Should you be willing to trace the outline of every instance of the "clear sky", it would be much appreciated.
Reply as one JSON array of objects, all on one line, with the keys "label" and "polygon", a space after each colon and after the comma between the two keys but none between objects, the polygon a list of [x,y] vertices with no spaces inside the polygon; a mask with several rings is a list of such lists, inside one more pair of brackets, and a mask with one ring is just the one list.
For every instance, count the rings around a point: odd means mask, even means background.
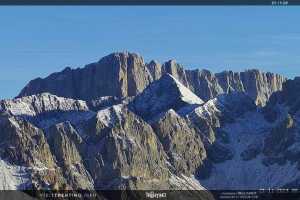
[{"label": "clear sky", "polygon": [[175,59],[187,68],[206,68],[216,72],[228,69],[239,71],[249,68],[257,68],[267,71],[279,73],[291,78],[300,74],[300,7],[274,7],[268,6],[252,7],[229,6],[225,7],[187,6],[133,6],[129,7],[119,6],[112,7],[104,6],[60,6],[44,6],[27,6],[9,7],[1,6],[0,11],[0,36],[1,40],[0,49],[0,99],[14,97],[29,80],[38,77],[44,77],[53,72],[59,71],[67,66],[79,67],[98,60],[109,53],[126,50],[138,53],[147,61],[154,59],[161,62],[171,59]]}]

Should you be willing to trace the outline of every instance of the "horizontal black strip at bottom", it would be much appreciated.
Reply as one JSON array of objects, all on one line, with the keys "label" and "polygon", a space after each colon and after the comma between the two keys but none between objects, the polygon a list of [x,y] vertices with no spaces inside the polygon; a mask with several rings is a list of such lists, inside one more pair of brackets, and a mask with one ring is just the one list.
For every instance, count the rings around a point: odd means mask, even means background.
[{"label": "horizontal black strip at bottom", "polygon": [[257,199],[270,200],[277,199],[279,200],[300,199],[300,189],[265,189],[263,190],[212,190],[208,191],[204,190],[92,190],[74,190],[60,191],[40,190],[36,190],[14,191],[12,190],[0,191],[0,200],[15,199],[27,200],[40,199],[89,199],[112,200],[148,200],[163,199],[167,200],[171,199],[188,200],[202,200],[225,199],[223,200],[232,199]]}]

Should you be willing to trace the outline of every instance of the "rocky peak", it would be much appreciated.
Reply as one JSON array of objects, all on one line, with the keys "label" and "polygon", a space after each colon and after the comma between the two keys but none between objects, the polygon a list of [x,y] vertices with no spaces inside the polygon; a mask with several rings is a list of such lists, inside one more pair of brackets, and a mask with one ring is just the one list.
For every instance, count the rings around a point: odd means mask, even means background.
[{"label": "rocky peak", "polygon": [[117,52],[108,55],[102,58],[98,61],[98,65],[95,65],[95,67],[100,67],[104,65],[112,66],[110,67],[112,68],[116,68],[116,69],[129,67],[135,65],[139,66],[143,66],[145,65],[144,60],[142,57],[135,53],[125,52]]},{"label": "rocky peak", "polygon": [[144,61],[142,57],[138,54],[137,53],[133,53],[126,51],[122,52],[118,52],[112,53],[102,58],[101,58],[99,62],[103,61],[101,60],[107,60],[105,59],[111,60],[115,60],[117,59],[126,61],[127,60],[136,60],[134,59],[141,61],[143,64],[144,62]]},{"label": "rocky peak", "polygon": [[156,60],[152,60],[147,64],[150,65],[154,66],[157,65],[162,65]]},{"label": "rocky peak", "polygon": [[123,52],[125,53],[114,53],[104,57],[97,62],[86,65],[84,68],[72,69],[73,70],[66,69],[58,73],[54,73],[43,79],[40,78],[30,81],[24,89],[20,92],[19,97],[45,92],[49,92],[56,95],[75,99],[90,100],[103,96],[114,96],[121,97],[134,96],[145,88],[149,84],[152,79],[151,75],[146,66],[142,57],[134,53]]},{"label": "rocky peak", "polygon": [[147,65],[147,67],[151,75],[153,80],[155,80],[159,79],[162,75],[162,65],[158,62],[154,60],[150,61]]},{"label": "rocky peak", "polygon": [[135,97],[135,98],[130,104],[131,109],[136,113],[144,118],[148,120],[172,108],[172,109],[177,110],[185,106],[190,105],[199,105],[204,103],[203,101],[182,84],[171,75],[169,74],[164,74],[159,80],[155,81],[148,86],[143,92]]},{"label": "rocky peak", "polygon": [[179,64],[174,60],[170,60],[166,62],[165,62],[162,67],[163,73],[167,73],[170,74],[179,81],[185,86],[188,87],[189,85],[188,81],[187,80],[185,69]]}]

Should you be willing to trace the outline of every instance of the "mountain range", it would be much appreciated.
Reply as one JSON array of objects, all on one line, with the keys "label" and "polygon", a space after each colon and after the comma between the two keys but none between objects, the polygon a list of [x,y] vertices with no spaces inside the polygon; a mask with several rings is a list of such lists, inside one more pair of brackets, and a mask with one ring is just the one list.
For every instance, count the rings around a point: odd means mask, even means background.
[{"label": "mountain range", "polygon": [[300,109],[300,78],[289,80],[280,75],[253,69],[242,72],[223,71],[215,74],[207,70],[189,70],[172,60],[161,64],[155,61],[145,63],[142,57],[134,53],[112,53],[96,62],[77,69],[67,68],[60,72],[54,73],[45,78],[38,78],[31,81],[24,87],[16,98],[0,101],[0,135],[1,139],[0,150],[0,189],[98,189],[102,190],[119,189],[201,190],[240,189],[244,190],[266,188],[299,187],[300,179],[300,139],[299,135]]},{"label": "mountain range", "polygon": [[104,57],[97,62],[86,65],[84,68],[72,69],[68,67],[61,72],[54,73],[44,79],[38,78],[31,81],[23,88],[18,97],[28,96],[45,92],[49,92],[54,95],[76,99],[87,100],[95,99],[102,96],[129,97],[135,96],[140,93],[152,82],[161,78],[162,74],[170,74],[181,83],[202,99],[206,101],[217,96],[217,95],[236,91],[244,92],[254,99],[257,105],[264,105],[272,93],[282,89],[282,83],[287,79],[277,74],[260,72],[259,70],[248,70],[244,72],[240,72],[225,71],[215,74],[207,70],[187,70],[173,60],[161,64],[153,60],[146,64],[142,57],[134,53],[124,53],[114,53]]}]

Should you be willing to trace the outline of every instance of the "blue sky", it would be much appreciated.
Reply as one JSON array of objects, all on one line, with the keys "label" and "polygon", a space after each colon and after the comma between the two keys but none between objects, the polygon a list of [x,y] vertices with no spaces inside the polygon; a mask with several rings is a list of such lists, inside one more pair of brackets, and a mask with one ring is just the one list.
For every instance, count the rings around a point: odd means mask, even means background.
[{"label": "blue sky", "polygon": [[44,77],[53,72],[61,70],[67,66],[79,67],[98,60],[102,57],[112,52],[126,50],[138,53],[147,61],[154,59],[161,62],[171,59],[175,59],[187,68],[206,68],[216,72],[228,69],[239,71],[249,68],[257,68],[267,71],[279,73],[291,78],[300,74],[300,28],[299,24],[300,14],[300,7],[292,7],[250,6],[246,7],[236,6],[213,7],[201,6],[133,6],[129,7],[119,6],[112,7],[106,6],[60,6],[22,6],[1,6],[0,11],[0,36],[1,40],[0,51],[0,99],[14,97],[29,80],[38,77]]}]

